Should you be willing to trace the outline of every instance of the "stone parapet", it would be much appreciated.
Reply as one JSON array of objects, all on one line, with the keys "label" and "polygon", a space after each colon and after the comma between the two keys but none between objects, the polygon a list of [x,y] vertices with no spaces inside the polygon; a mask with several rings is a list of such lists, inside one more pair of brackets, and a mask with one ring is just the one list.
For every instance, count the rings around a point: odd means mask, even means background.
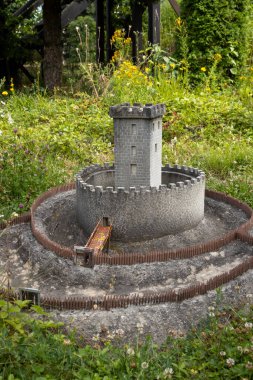
[{"label": "stone parapet", "polygon": [[135,103],[131,106],[130,103],[123,103],[121,104],[110,107],[109,114],[109,115],[115,119],[120,118],[127,119],[125,118],[137,119],[141,118],[142,119],[147,119],[158,118],[163,116],[166,110],[166,108],[165,104],[158,104],[154,105],[150,103],[143,105],[139,103]]},{"label": "stone parapet", "polygon": [[155,193],[165,192],[169,192],[178,188],[191,188],[195,184],[199,182],[204,183],[205,181],[205,173],[199,169],[183,166],[166,164],[162,169],[162,173],[177,173],[178,175],[183,174],[192,178],[189,179],[186,177],[178,181],[160,185],[159,188],[155,187],[148,186],[130,187],[131,188],[119,187],[115,188],[114,184],[112,182],[112,186],[108,186],[94,185],[89,183],[89,181],[93,180],[97,174],[99,177],[103,172],[107,175],[114,172],[114,165],[105,164],[104,166],[100,165],[94,165],[87,167],[81,171],[76,175],[76,185],[88,191],[95,192],[99,194],[109,192],[109,193],[128,194],[137,194],[143,195],[150,192]]},{"label": "stone parapet", "polygon": [[114,166],[106,164],[105,166],[94,165],[86,168],[78,174],[76,179],[77,201],[77,214],[79,223],[83,228],[86,234],[90,234],[96,226],[98,220],[104,216],[109,217],[110,221],[113,226],[112,240],[135,241],[155,238],[169,234],[186,230],[194,227],[203,219],[204,213],[205,174],[200,170],[183,166],[173,165],[175,166],[167,165],[162,168],[162,175],[165,183],[158,187],[143,186],[126,188],[122,187],[115,188],[114,183]]}]

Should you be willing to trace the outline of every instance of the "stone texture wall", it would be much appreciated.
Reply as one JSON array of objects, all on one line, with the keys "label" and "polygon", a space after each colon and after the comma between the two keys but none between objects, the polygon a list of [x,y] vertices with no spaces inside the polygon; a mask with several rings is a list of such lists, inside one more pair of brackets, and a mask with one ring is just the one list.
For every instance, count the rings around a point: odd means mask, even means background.
[{"label": "stone texture wall", "polygon": [[[108,217],[113,226],[112,240],[131,241],[145,240],[155,238],[185,230],[195,227],[202,219],[204,215],[205,177],[204,173],[197,169],[185,167],[167,165],[161,169],[165,183],[158,188],[141,186],[142,187],[119,188],[115,191],[113,175],[114,166],[108,167],[100,167],[97,165],[86,168],[77,175],[77,214],[78,220],[84,231],[88,235],[92,232],[100,218],[104,216]],[[92,183],[99,183],[100,181],[100,186],[93,185]],[[172,182],[177,178],[181,181]],[[92,178],[96,176],[96,182]]]},{"label": "stone texture wall", "polygon": [[161,104],[154,105],[150,104],[143,106],[136,103],[132,106],[128,103],[111,107],[110,114],[114,119],[115,172],[115,187],[123,187],[128,188],[132,186],[154,186],[158,187],[161,185],[162,145],[162,116],[165,111],[165,106]]}]

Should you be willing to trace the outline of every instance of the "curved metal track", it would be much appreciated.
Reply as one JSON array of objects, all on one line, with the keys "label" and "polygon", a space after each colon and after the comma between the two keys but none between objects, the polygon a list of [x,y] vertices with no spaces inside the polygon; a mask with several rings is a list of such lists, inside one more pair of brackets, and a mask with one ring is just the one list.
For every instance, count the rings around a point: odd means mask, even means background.
[{"label": "curved metal track", "polygon": [[[200,283],[178,291],[171,290],[166,292],[152,293],[141,295],[137,294],[133,296],[124,295],[114,296],[109,295],[101,299],[80,297],[72,298],[60,298],[46,297],[41,298],[41,303],[45,308],[62,309],[84,309],[88,310],[95,309],[108,310],[112,308],[116,308],[127,307],[131,305],[136,305],[155,304],[167,302],[179,302],[207,292],[215,289],[241,275],[248,270],[253,268],[253,256],[227,272],[217,276],[209,280],[204,284]],[[249,235],[249,230],[253,225],[253,211],[248,205],[222,193],[210,190],[206,190],[206,196],[215,200],[227,203],[244,211],[249,218],[247,222],[216,239],[204,243],[167,251],[168,252],[151,252],[145,255],[139,254],[124,254],[120,256],[110,257],[106,255],[94,256],[94,265],[99,265],[103,264],[112,265],[129,265],[162,261],[167,261],[173,259],[183,259],[188,258],[218,249],[237,239],[247,243],[253,246],[253,236]],[[51,189],[36,199],[31,208],[31,212],[22,215],[12,220],[8,225],[30,222],[32,231],[37,240],[46,248],[54,252],[59,256],[69,259],[73,259],[74,255],[74,251],[51,240],[37,229],[34,220],[34,215],[37,208],[47,199],[59,193],[75,189],[75,184],[73,183]],[[3,229],[7,226],[1,222],[0,228]]]}]

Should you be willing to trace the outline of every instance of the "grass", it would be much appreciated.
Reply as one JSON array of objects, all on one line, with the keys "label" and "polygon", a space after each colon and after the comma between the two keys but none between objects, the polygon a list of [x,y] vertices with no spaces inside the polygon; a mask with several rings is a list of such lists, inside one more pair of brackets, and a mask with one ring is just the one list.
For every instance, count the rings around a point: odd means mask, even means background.
[{"label": "grass", "polygon": [[42,192],[49,188],[58,184],[74,180],[74,175],[79,168],[93,162],[102,162],[112,158],[112,124],[108,115],[92,99],[84,94],[77,95],[71,99],[66,96],[57,96],[49,98],[40,94],[32,95],[17,94],[11,97],[6,104],[2,104],[0,124],[0,140],[1,144],[0,159],[1,172],[0,177],[0,186],[1,192],[0,199],[2,219],[8,219],[13,212],[17,213],[28,209],[35,198]]},{"label": "grass", "polygon": [[122,343],[120,338],[113,338],[111,333],[102,337],[94,337],[93,347],[76,339],[74,335],[66,335],[61,324],[53,322],[45,312],[39,307],[33,306],[31,312],[24,311],[28,301],[18,301],[11,303],[0,301],[0,379],[17,380],[25,379],[34,380],[80,379],[85,380],[130,380],[137,379],[141,380],[172,379],[208,379],[227,380],[234,379],[249,380],[253,378],[253,323],[253,307],[248,307],[242,311],[221,307],[218,302],[209,308],[209,317],[197,328],[193,328],[186,337],[169,336],[163,346],[156,346],[149,337],[144,341],[139,337],[131,345]]}]

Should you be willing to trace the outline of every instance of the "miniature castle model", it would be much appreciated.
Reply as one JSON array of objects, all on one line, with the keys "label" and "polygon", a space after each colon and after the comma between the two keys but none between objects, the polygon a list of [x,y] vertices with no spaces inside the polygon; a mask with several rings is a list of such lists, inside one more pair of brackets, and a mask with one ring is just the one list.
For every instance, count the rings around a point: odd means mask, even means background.
[{"label": "miniature castle model", "polygon": [[108,217],[113,227],[112,240],[129,241],[147,240],[193,228],[204,218],[205,174],[197,169],[176,165],[172,166],[167,164],[163,168],[161,163],[162,149],[162,117],[165,111],[165,104],[154,105],[150,104],[145,105],[124,103],[110,108],[110,115],[114,120],[115,165],[104,164],[104,166],[94,165],[87,167],[77,174],[77,216],[79,224],[87,235],[91,233],[99,220],[103,217]]}]

